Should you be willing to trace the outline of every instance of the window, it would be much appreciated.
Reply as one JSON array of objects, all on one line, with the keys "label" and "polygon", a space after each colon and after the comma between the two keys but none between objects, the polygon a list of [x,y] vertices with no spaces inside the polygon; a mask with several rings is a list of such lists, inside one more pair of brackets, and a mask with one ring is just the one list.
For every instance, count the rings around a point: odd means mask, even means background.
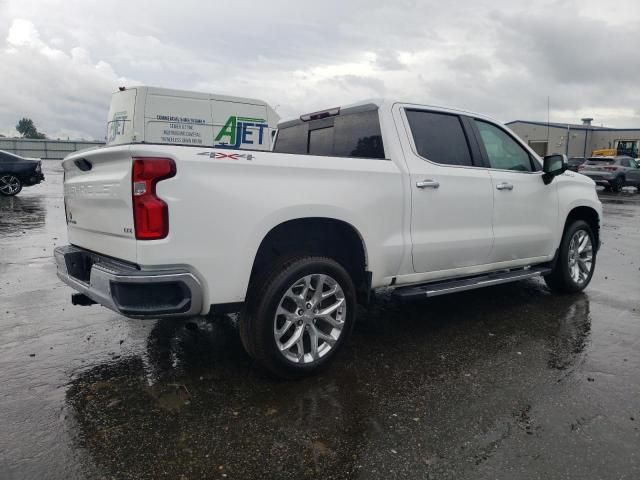
[{"label": "window", "polygon": [[632,167],[632,164],[631,159],[628,159],[624,158],[626,159],[621,159],[621,165],[625,167]]},{"label": "window", "polygon": [[297,154],[307,154],[308,125],[303,123],[282,128],[279,128],[276,139],[276,143],[274,147],[274,152]]},{"label": "window", "polygon": [[417,151],[420,156],[436,163],[450,165],[472,166],[472,160],[467,140],[459,117],[454,115],[416,110],[407,110],[406,113]]},{"label": "window", "polygon": [[531,159],[527,151],[503,130],[491,124],[477,120],[475,122],[479,131],[481,139],[485,149],[490,168],[528,172],[533,171]]},{"label": "window", "polygon": [[334,156],[369,158],[377,158],[381,159],[385,157],[377,110],[346,115],[336,116],[334,127]]},{"label": "window", "polygon": [[312,155],[318,155],[331,156],[333,153],[334,132],[332,127],[326,127],[324,128],[316,129],[309,132],[309,146],[308,153]]},{"label": "window", "polygon": [[334,117],[325,118],[281,127],[278,132],[274,152],[318,155],[344,157],[375,158],[383,159],[385,156],[377,109],[373,109],[364,112],[350,113],[346,112]]}]

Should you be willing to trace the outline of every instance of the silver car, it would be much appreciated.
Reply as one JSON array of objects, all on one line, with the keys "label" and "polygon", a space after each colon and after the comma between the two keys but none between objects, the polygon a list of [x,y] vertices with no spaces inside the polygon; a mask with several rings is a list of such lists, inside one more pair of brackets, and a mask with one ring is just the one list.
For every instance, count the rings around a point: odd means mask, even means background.
[{"label": "silver car", "polygon": [[583,164],[578,167],[579,173],[586,175],[596,182],[596,184],[604,186],[606,190],[610,190],[614,192],[620,192],[624,186],[634,186],[640,189],[640,165],[635,159],[625,156],[617,156],[615,157],[591,157]]}]

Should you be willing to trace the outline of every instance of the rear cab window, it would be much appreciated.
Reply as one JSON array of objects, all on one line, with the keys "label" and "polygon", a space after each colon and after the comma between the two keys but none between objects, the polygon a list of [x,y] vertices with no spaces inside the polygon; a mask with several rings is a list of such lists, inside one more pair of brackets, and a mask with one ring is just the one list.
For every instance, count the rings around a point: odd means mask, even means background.
[{"label": "rear cab window", "polygon": [[341,157],[381,159],[386,159],[379,121],[378,106],[371,104],[343,109],[336,109],[307,116],[303,116],[299,119],[280,124],[273,152],[281,153],[302,154]]}]

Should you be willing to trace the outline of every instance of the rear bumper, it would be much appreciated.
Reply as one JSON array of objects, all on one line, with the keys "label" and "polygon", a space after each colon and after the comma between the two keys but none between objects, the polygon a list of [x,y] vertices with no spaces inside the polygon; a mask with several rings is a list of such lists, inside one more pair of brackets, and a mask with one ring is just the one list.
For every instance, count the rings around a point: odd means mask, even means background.
[{"label": "rear bumper", "polygon": [[36,172],[24,179],[24,183],[28,186],[32,186],[41,183],[45,178],[44,174],[40,172]]},{"label": "rear bumper", "polygon": [[612,184],[616,176],[612,174],[606,174],[586,172],[579,172],[593,180],[597,185],[601,185],[608,186]]},{"label": "rear bumper", "polygon": [[116,312],[131,318],[152,318],[193,316],[201,313],[203,300],[202,286],[194,274],[183,268],[171,268],[150,271],[140,269],[135,265],[113,259],[73,246],[69,245],[56,248],[54,254],[57,266],[57,275],[63,282],[92,300]]}]

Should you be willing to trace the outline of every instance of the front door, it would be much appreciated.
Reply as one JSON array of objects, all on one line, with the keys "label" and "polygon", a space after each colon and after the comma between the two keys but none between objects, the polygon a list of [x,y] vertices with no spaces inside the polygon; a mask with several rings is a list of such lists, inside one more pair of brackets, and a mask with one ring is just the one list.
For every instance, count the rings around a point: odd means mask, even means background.
[{"label": "front door", "polygon": [[445,112],[408,108],[398,113],[403,116],[410,148],[404,153],[410,173],[412,254],[414,271],[418,273],[440,271],[479,265],[487,263],[493,240],[492,224],[493,194],[491,180],[488,170],[479,166],[478,150],[465,127],[467,121],[461,116]]},{"label": "front door", "polygon": [[630,158],[624,159],[620,163],[629,168],[625,168],[626,183],[640,188],[640,165],[637,160]]},{"label": "front door", "polygon": [[520,143],[499,125],[481,120],[475,120],[476,132],[490,174],[494,201],[493,220],[494,243],[490,258],[492,263],[543,257],[553,255],[557,245],[558,205],[557,182],[551,182],[548,186],[543,182],[541,167]]}]

